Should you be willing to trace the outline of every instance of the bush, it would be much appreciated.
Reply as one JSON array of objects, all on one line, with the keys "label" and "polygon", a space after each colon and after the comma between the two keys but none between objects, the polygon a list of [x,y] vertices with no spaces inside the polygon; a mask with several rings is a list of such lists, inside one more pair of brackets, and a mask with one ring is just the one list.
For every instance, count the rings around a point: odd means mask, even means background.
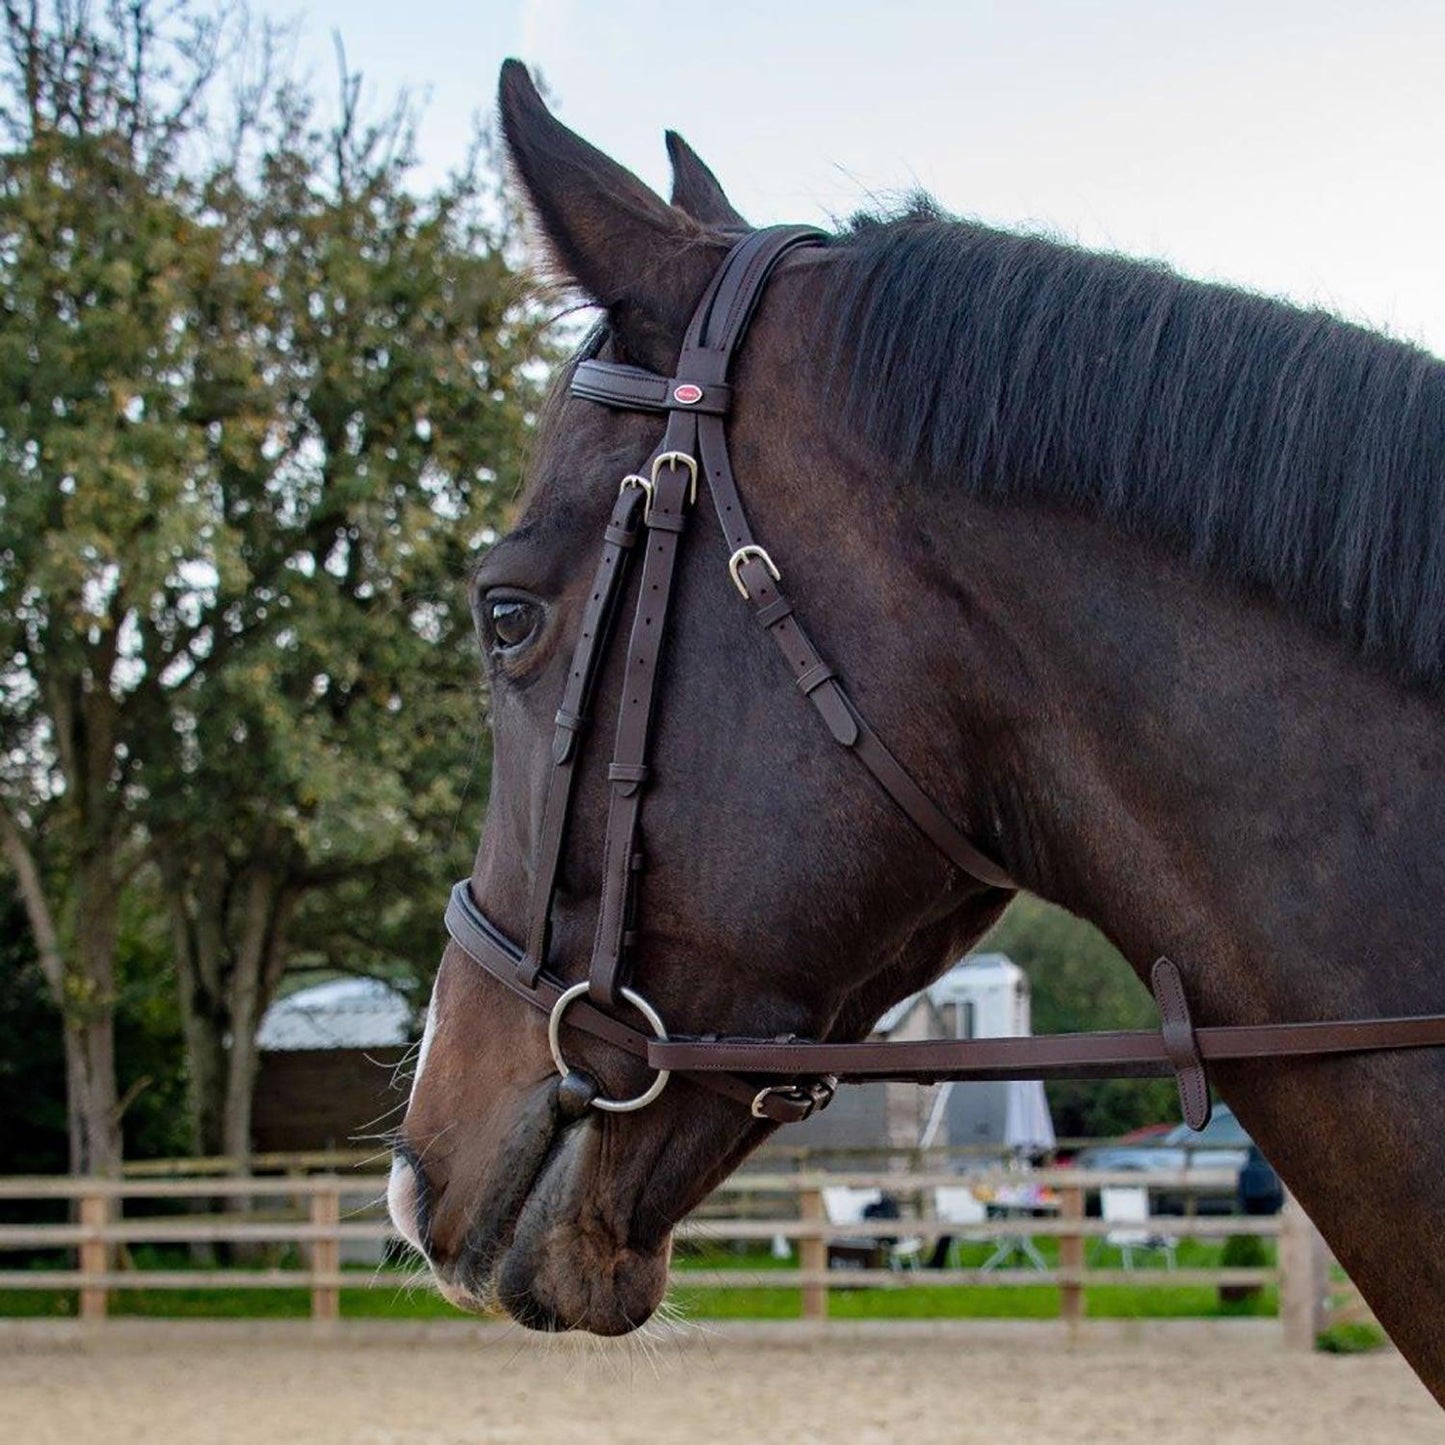
[{"label": "bush", "polygon": [[1387,1338],[1383,1330],[1373,1322],[1357,1321],[1340,1323],[1327,1328],[1318,1335],[1316,1342],[1317,1348],[1325,1352],[1340,1354],[1364,1353],[1384,1347],[1387,1343]]},{"label": "bush", "polygon": [[[1220,1268],[1263,1268],[1269,1264],[1269,1253],[1265,1240],[1258,1235],[1233,1235],[1226,1238],[1220,1258]],[[1259,1298],[1263,1291],[1263,1285],[1234,1284],[1219,1286],[1221,1305],[1236,1305]]]}]

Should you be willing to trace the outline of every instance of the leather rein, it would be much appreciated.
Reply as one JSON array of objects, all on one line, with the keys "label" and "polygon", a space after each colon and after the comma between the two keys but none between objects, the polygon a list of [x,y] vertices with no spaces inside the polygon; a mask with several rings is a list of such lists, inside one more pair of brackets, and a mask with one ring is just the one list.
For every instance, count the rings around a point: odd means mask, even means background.
[{"label": "leather rein", "polygon": [[[556,721],[524,943],[515,942],[485,916],[464,879],[452,889],[445,925],[460,949],[508,989],[549,1016],[549,1046],[562,1079],[558,1105],[568,1111],[629,1112],[653,1102],[676,1072],[775,1123],[799,1122],[830,1101],[839,1083],[1176,1076],[1185,1120],[1202,1129],[1211,1108],[1205,1067],[1209,1061],[1311,1056],[1445,1046],[1445,1013],[1397,1018],[1195,1028],[1176,966],[1160,958],[1150,976],[1163,1027],[1159,1030],[968,1040],[830,1043],[805,1040],[670,1036],[657,1010],[629,984],[636,943],[637,880],[646,866],[639,830],[660,661],[682,536],[705,481],[729,550],[728,575],[836,743],[857,758],[914,826],[960,871],[992,889],[1018,886],[950,821],[879,739],[810,640],[783,590],[779,570],[751,531],[730,465],[725,433],[731,363],[770,275],[787,254],[827,240],[811,227],[777,227],[750,233],[736,243],[715,273],[687,329],[675,377],[668,378],[631,366],[588,359],[574,367],[571,395],[614,408],[666,415],[665,434],[640,471],[623,477],[608,523]],[[547,969],[550,915],[574,793],[577,765],[600,666],[615,630],[627,577],[640,570],[611,763],[601,898],[588,977],[570,986]],[[631,1099],[604,1098],[593,1080],[569,1068],[561,1046],[564,1023],[610,1044],[655,1071],[649,1087]],[[616,1016],[629,1005],[648,1025],[645,1032]]]}]

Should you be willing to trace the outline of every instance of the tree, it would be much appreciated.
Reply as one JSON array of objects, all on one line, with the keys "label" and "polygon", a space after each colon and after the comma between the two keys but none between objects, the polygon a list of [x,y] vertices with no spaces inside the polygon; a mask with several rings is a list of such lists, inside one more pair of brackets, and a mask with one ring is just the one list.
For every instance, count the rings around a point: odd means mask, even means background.
[{"label": "tree", "polygon": [[[1000,949],[1021,966],[1030,979],[1034,1028],[1042,1033],[1158,1027],[1158,1013],[1151,996],[1116,949],[1085,921],[1027,894],[1015,901],[980,947]],[[1113,1136],[1133,1128],[1178,1115],[1177,1093],[1172,1080],[1053,1081],[1046,1086],[1055,1124],[1062,1137]]]},{"label": "tree", "polygon": [[6,316],[0,342],[0,838],[36,940],[39,966],[63,1017],[72,1169],[107,1172],[119,1163],[121,1122],[114,1053],[115,954],[121,893],[144,857],[132,806],[137,738],[160,719],[131,686],[138,602],[155,586],[190,518],[180,486],[198,455],[199,436],[185,422],[175,381],[190,368],[194,345],[181,323],[205,237],[189,218],[175,149],[217,64],[224,26],[213,19],[183,20],[161,37],[145,5],[112,6],[99,29],[84,4],[57,4],[52,14],[10,3],[4,9],[1,123],[7,148],[0,160],[0,268]]},{"label": "tree", "polygon": [[236,86],[225,148],[202,108],[222,70],[236,17],[130,0],[96,17],[82,4],[5,11],[10,141],[0,205],[0,271],[10,323],[0,343],[0,733],[4,745],[0,824],[49,984],[64,1013],[76,1168],[113,1168],[120,1154],[114,1060],[115,948],[121,895],[152,864],[169,911],[198,1145],[245,1155],[257,1025],[299,938],[324,948],[336,931],[335,890],[388,901],[384,916],[352,915],[347,933],[373,949],[401,931],[409,908],[396,889],[448,865],[462,769],[479,729],[462,573],[467,555],[501,518],[536,393],[540,325],[507,261],[505,213],[488,204],[483,156],[427,198],[407,188],[412,117],[404,100],[374,124],[362,118],[358,83],[343,72],[340,118],[329,125],[262,63],[256,84]]},{"label": "tree", "polygon": [[[149,770],[151,787],[170,815],[156,822],[154,847],[171,909],[201,1150],[241,1159],[248,1153],[256,1028],[291,956],[297,926],[329,964],[344,966],[410,910],[394,893],[400,879],[433,904],[441,889],[435,866],[460,867],[455,824],[465,760],[480,729],[470,617],[462,579],[468,557],[499,521],[520,469],[520,451],[537,387],[538,323],[506,258],[505,229],[488,218],[481,154],[440,192],[420,199],[407,188],[412,118],[404,100],[375,125],[359,120],[356,84],[343,74],[341,119],[318,126],[309,103],[284,95],[253,181],[234,168],[215,177],[206,195],[226,243],[199,301],[200,348],[190,407],[210,439],[197,484],[210,499],[213,544],[229,558],[196,602],[198,627],[184,647],[161,635],[152,665],[169,683],[170,733],[190,739],[187,749],[161,748]],[[345,916],[329,905],[345,884],[363,884],[361,907]],[[390,884],[390,918],[372,917]]]}]

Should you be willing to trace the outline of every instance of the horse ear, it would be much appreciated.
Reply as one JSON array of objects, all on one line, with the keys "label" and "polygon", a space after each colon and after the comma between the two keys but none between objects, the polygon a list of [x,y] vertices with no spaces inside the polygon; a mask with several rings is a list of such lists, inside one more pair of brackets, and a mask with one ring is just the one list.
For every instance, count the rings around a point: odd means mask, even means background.
[{"label": "horse ear", "polygon": [[511,59],[502,66],[499,91],[500,122],[512,165],[559,268],[607,310],[625,352],[656,371],[671,371],[691,311],[724,252],[726,243],[709,235],[699,222],[668,205],[632,174],[566,128],[551,115],[523,64]]},{"label": "horse ear", "polygon": [[669,130],[664,135],[673,170],[672,205],[706,225],[728,230],[750,229],[747,222],[731,204],[713,172],[677,132]]}]

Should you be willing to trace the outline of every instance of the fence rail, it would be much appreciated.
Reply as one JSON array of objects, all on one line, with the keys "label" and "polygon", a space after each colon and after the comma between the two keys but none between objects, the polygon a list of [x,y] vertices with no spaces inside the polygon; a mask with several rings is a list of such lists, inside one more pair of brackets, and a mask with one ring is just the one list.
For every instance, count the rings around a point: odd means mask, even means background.
[{"label": "fence rail", "polygon": [[[704,1215],[683,1222],[677,1236],[685,1244],[783,1240],[797,1248],[797,1267],[759,1270],[694,1267],[674,1270],[674,1283],[701,1289],[797,1288],[804,1318],[825,1318],[832,1290],[861,1287],[905,1289],[918,1285],[1054,1286],[1059,1289],[1061,1318],[1070,1323],[1083,1319],[1085,1289],[1107,1285],[1241,1287],[1279,1285],[1281,1321],[1289,1343],[1309,1347],[1329,1319],[1332,1293],[1326,1251],[1308,1219],[1291,1198],[1281,1216],[1150,1216],[1145,1227],[1150,1238],[1177,1240],[1249,1235],[1278,1240],[1278,1265],[1267,1268],[1116,1269],[1090,1265],[1088,1245],[1130,1225],[1085,1217],[1086,1194],[1113,1185],[1188,1195],[1232,1189],[1231,1173],[1198,1169],[1148,1174],[1055,1168],[1029,1171],[984,1170],[963,1175],[933,1171],[760,1172],[735,1175],[713,1194]],[[325,1173],[242,1177],[0,1178],[0,1201],[72,1204],[72,1221],[0,1223],[0,1255],[29,1250],[72,1250],[77,1268],[0,1269],[0,1290],[77,1290],[82,1319],[104,1320],[114,1291],[297,1288],[309,1291],[313,1319],[337,1319],[342,1289],[397,1288],[394,1273],[341,1270],[343,1245],[389,1241],[395,1234],[380,1209],[374,1176]],[[1024,1238],[1058,1240],[1058,1264],[1039,1269],[829,1267],[829,1248],[882,1236],[911,1240],[920,1248],[946,1238],[997,1243]],[[117,1268],[122,1250],[137,1245],[298,1245],[307,1257],[305,1267],[240,1269]],[[1047,1216],[1014,1214],[961,1224],[932,1216],[932,1190],[963,1183],[981,1193],[1026,1185],[1051,1192],[1058,1209]],[[829,1222],[825,1189],[885,1189],[905,1206],[903,1218]],[[174,1201],[226,1212],[153,1216],[125,1214],[129,1201]]]}]

